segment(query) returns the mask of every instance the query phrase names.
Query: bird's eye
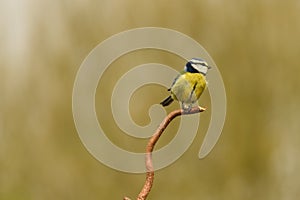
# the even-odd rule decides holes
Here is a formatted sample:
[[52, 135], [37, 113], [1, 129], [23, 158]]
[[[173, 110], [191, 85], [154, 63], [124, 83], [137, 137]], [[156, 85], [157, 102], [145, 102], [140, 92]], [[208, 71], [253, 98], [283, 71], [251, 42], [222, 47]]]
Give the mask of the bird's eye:
[[201, 62], [198, 64], [201, 64], [203, 66], [207, 66], [209, 65], [205, 62]]

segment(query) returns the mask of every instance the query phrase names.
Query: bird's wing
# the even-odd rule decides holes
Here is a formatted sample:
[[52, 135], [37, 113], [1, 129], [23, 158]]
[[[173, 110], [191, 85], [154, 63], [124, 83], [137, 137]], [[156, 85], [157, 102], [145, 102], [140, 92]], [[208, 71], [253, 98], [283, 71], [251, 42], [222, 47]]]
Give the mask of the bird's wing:
[[175, 76], [175, 79], [174, 79], [172, 84], [170, 88], [169, 87], [168, 91], [171, 91], [172, 88], [178, 79], [181, 75], [182, 74], [178, 74], [176, 78]]

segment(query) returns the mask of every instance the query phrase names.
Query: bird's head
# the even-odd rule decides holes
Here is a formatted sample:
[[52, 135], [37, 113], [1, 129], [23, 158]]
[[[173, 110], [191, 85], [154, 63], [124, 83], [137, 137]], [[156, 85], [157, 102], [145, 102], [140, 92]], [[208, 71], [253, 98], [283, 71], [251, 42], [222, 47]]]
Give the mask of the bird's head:
[[184, 70], [184, 71], [192, 73], [200, 73], [204, 75], [206, 75], [208, 70], [208, 69], [212, 68], [207, 64], [207, 62], [202, 59], [198, 58], [194, 58], [190, 60], [186, 63]]

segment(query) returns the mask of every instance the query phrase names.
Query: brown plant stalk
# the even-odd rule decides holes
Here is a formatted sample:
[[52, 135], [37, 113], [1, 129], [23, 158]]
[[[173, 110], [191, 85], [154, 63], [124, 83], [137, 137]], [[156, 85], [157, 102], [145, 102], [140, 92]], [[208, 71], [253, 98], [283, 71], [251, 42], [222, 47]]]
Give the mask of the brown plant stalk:
[[[189, 111], [187, 111], [180, 109], [174, 111], [168, 114], [162, 122], [156, 131], [150, 139], [146, 147], [146, 154], [145, 163], [147, 171], [146, 175], [146, 179], [143, 187], [137, 198], [137, 200], [145, 200], [147, 197], [152, 187], [154, 178], [154, 172], [152, 160], [152, 152], [154, 148], [155, 145], [162, 134], [172, 120], [178, 116], [182, 115], [193, 114], [205, 111], [206, 109], [199, 106], [191, 108]], [[130, 200], [130, 198], [124, 196], [123, 200]]]

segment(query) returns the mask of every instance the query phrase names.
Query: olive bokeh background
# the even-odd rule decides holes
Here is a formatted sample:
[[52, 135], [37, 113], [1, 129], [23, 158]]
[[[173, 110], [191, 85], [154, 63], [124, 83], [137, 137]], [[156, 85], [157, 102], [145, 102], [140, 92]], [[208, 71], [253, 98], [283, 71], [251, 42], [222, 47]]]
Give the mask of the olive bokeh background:
[[[138, 1], [107, 0], [95, 1], [62, 1], [12, 0], [0, 2], [0, 150], [0, 200], [19, 200], [120, 199], [124, 196], [136, 197], [145, 179], [145, 174], [129, 174], [116, 171], [105, 166], [91, 156], [81, 142], [75, 129], [72, 114], [72, 90], [77, 71], [80, 65], [89, 52], [102, 41], [119, 32], [138, 27], [153, 26], [169, 28], [179, 31], [193, 38], [205, 47], [213, 58], [222, 74], [227, 94], [227, 116], [223, 132], [219, 141], [212, 152], [204, 160], [199, 160], [197, 155], [209, 122], [210, 110], [202, 114], [201, 123], [196, 139], [186, 153], [172, 165], [156, 172], [154, 186], [148, 199], [183, 199], [238, 200], [242, 199], [271, 200], [293, 200], [300, 197], [300, 176], [300, 136], [299, 113], [300, 107], [299, 80], [300, 68], [299, 64], [300, 46], [300, 2], [296, 0], [264, 0], [242, 1], [238, 0]], [[155, 50], [144, 50], [130, 53], [115, 61], [100, 82], [97, 91], [97, 114], [111, 140], [122, 148], [137, 152], [143, 152], [146, 140], [130, 138], [121, 132], [113, 120], [109, 105], [111, 92], [117, 80], [132, 67], [142, 63], [157, 62], [171, 66], [180, 71], [185, 61], [172, 54]], [[155, 85], [149, 85], [136, 91], [130, 102], [130, 109], [134, 120], [141, 125], [149, 123], [148, 110], [151, 105], [160, 101], [167, 95], [165, 88]], [[180, 119], [176, 119], [159, 142], [157, 148], [162, 147], [170, 141]], [[208, 92], [205, 92], [199, 103], [209, 108], [210, 104]], [[167, 111], [174, 109], [179, 105], [172, 105]]]

